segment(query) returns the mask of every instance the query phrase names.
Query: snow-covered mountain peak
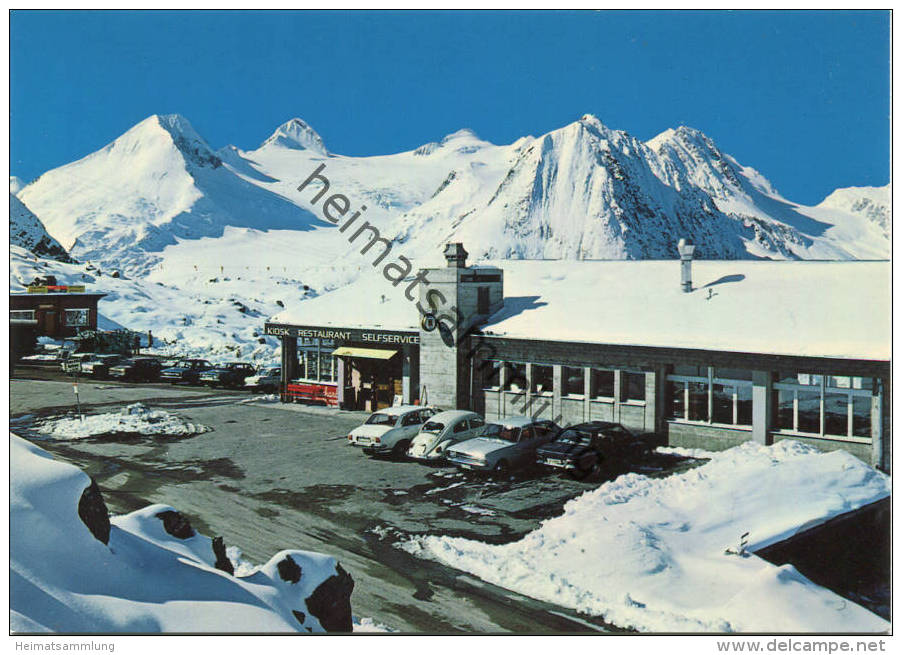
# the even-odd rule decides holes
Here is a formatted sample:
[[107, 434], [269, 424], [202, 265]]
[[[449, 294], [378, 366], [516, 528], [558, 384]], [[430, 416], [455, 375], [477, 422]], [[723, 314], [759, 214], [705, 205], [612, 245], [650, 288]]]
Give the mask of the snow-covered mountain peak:
[[888, 235], [891, 218], [891, 184], [881, 187], [850, 187], [837, 189], [825, 198], [817, 207], [823, 209], [843, 211], [850, 214], [863, 216], [878, 226]]
[[481, 141], [477, 134], [470, 128], [463, 128], [447, 135], [443, 138], [441, 142], [443, 145], [458, 140], [470, 140]]
[[272, 135], [262, 144], [261, 148], [274, 145], [292, 149], [305, 149], [323, 155], [329, 154], [321, 137], [312, 127], [300, 118], [293, 118], [278, 127]]

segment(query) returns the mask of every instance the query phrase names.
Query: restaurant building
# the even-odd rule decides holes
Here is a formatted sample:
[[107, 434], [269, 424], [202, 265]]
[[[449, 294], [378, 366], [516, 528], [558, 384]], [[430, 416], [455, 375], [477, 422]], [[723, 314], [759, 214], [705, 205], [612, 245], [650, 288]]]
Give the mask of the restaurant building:
[[85, 330], [96, 330], [98, 319], [98, 301], [107, 294], [86, 291], [83, 285], [59, 285], [53, 284], [37, 284], [29, 286], [24, 292], [10, 292], [10, 321], [33, 321], [37, 335], [60, 339], [70, 338]]
[[[563, 425], [596, 419], [615, 421], [633, 429], [665, 435], [669, 445], [719, 450], [750, 441], [767, 444], [790, 438], [827, 450], [843, 449], [887, 471], [890, 467], [890, 266], [888, 262], [695, 261], [689, 268], [677, 261], [505, 261], [497, 265], [468, 266], [462, 245], [448, 244], [445, 266], [420, 270], [425, 282], [413, 296], [374, 273], [359, 281], [271, 318], [265, 333], [282, 338], [283, 399], [320, 400], [344, 407], [369, 410], [398, 402], [473, 409], [490, 420], [523, 414], [552, 419]], [[681, 279], [681, 265], [691, 277], [687, 287]]]

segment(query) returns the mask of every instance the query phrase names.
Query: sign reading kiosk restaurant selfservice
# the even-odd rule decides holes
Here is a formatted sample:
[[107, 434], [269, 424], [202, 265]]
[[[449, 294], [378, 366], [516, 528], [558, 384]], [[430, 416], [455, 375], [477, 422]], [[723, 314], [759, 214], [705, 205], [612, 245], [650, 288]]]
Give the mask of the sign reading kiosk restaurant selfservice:
[[404, 332], [346, 328], [328, 329], [313, 327], [267, 324], [265, 333], [270, 336], [285, 337], [300, 337], [388, 344], [419, 344], [419, 335]]

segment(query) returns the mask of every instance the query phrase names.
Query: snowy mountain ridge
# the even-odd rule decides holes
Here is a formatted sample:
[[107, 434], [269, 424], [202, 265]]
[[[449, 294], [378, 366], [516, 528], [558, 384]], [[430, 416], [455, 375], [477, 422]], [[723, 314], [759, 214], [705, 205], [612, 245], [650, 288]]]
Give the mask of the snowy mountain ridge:
[[403, 244], [418, 258], [436, 253], [448, 239], [464, 241], [474, 258], [638, 259], [675, 257], [678, 237], [692, 237], [704, 258], [811, 258], [844, 259], [889, 257], [888, 201], [881, 201], [879, 188], [858, 199], [853, 190], [811, 208], [784, 199], [763, 175], [724, 153], [703, 132], [683, 126], [666, 130], [646, 143], [589, 115], [539, 137], [524, 137], [509, 145], [493, 145], [465, 128], [408, 152], [372, 157], [347, 157], [328, 152], [320, 135], [299, 117], [282, 124], [256, 150], [246, 151], [231, 145], [214, 151], [183, 116], [150, 116], [98, 152], [46, 173], [20, 191], [21, 198], [73, 255], [81, 260], [116, 261], [133, 275], [147, 275], [184, 242], [223, 236], [228, 228], [304, 232], [310, 252], [327, 248], [331, 260], [353, 254], [343, 239], [335, 239], [331, 226], [318, 219], [311, 188], [299, 193], [298, 186], [320, 164], [334, 189], [368, 209], [367, 218], [387, 238]]

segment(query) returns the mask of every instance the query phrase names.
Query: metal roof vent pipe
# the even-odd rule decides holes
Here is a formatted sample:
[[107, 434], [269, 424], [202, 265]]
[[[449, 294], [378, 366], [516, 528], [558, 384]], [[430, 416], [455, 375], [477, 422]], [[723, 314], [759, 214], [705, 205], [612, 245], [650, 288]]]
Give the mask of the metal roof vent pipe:
[[681, 261], [681, 287], [683, 292], [688, 293], [692, 291], [691, 270], [691, 265], [695, 249], [695, 246], [690, 238], [681, 238], [678, 243], [678, 250]]

